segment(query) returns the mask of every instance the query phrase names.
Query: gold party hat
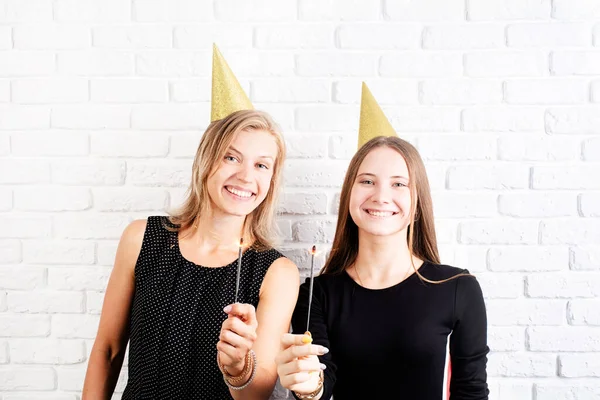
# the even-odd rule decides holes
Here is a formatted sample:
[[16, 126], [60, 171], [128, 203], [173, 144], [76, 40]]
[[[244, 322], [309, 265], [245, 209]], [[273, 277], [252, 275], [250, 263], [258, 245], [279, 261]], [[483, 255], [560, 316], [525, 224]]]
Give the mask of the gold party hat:
[[249, 110], [254, 108], [252, 104], [225, 60], [216, 45], [213, 45], [212, 89], [211, 112], [211, 122], [224, 118], [235, 111], [244, 110]]
[[378, 136], [398, 136], [365, 83], [363, 81], [362, 88], [361, 103], [359, 129], [358, 140], [358, 149], [360, 147], [371, 139]]

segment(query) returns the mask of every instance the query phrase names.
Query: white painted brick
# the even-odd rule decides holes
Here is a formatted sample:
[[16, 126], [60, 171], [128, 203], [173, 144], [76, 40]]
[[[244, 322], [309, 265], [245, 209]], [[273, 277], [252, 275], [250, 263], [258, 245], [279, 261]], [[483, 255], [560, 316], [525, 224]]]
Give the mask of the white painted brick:
[[293, 226], [293, 237], [295, 241], [313, 243], [329, 243], [332, 241], [335, 232], [336, 222], [332, 220], [314, 220], [307, 220], [296, 222]]
[[591, 44], [591, 37], [588, 25], [579, 22], [575, 23], [562, 23], [555, 22], [551, 23], [523, 23], [508, 25], [506, 30], [508, 47], [558, 47], [587, 46]]
[[[382, 105], [391, 104], [410, 104], [414, 105], [418, 103], [418, 82], [413, 80], [376, 79], [378, 80], [368, 79], [365, 81], [371, 91], [377, 99], [378, 104]], [[333, 89], [333, 97], [335, 102], [347, 104], [360, 104], [360, 95], [361, 85], [355, 80], [343, 80], [335, 82]]]
[[78, 400], [78, 397], [74, 394], [63, 394], [55, 392], [46, 392], [42, 395], [38, 395], [28, 392], [23, 393], [25, 394], [6, 394], [2, 400]]
[[546, 111], [545, 120], [546, 132], [554, 134], [571, 134], [575, 135], [586, 134], [597, 134], [600, 123], [600, 108], [596, 107], [566, 107], [564, 108], [550, 108]]
[[[485, 274], [477, 274], [477, 279], [482, 289], [483, 294], [485, 299], [515, 299], [523, 296], [524, 288], [523, 278], [517, 275], [497, 274]], [[488, 313], [491, 318], [496, 318], [493, 313]]]
[[75, 50], [87, 48], [91, 47], [91, 33], [89, 28], [85, 26], [54, 24], [50, 25], [32, 24], [15, 26], [13, 30], [13, 41], [15, 49], [47, 50], [51, 49], [62, 50]]
[[8, 342], [6, 341], [1, 341], [0, 339], [0, 365], [3, 364], [8, 364], [9, 360], [8, 351]]
[[290, 132], [295, 132], [295, 114], [296, 105], [291, 103], [255, 103], [255, 107], [260, 110], [267, 111], [271, 115], [274, 120], [279, 126], [281, 131], [285, 133]]
[[519, 378], [514, 379], [504, 378], [498, 381], [494, 381], [494, 377], [488, 380], [488, 384], [490, 392], [489, 399], [492, 400], [501, 400], [505, 399], [512, 400], [532, 400], [533, 386], [532, 382], [526, 382]]
[[561, 161], [576, 160], [580, 158], [580, 144], [570, 138], [550, 137], [545, 135], [541, 137], [537, 136], [528, 137], [524, 135], [520, 135], [517, 137], [504, 137], [499, 139], [498, 144], [498, 149], [499, 159], [509, 161]]
[[97, 244], [97, 264], [105, 266], [112, 266], [114, 262], [117, 249], [118, 243], [117, 241], [99, 241]]
[[0, 50], [7, 50], [12, 49], [13, 45], [12, 38], [12, 30], [10, 26], [3, 26], [1, 27], [0, 28]]
[[471, 77], [534, 77], [548, 75], [549, 67], [548, 58], [547, 54], [543, 52], [519, 51], [513, 51], [491, 52], [488, 51], [484, 52], [477, 52], [467, 53], [464, 58], [465, 68], [465, 75]]
[[32, 0], [25, 2], [21, 0], [4, 0], [0, 9], [0, 20], [4, 23], [40, 22], [52, 21], [53, 17], [53, 0]]
[[11, 138], [11, 149], [13, 154], [19, 156], [86, 156], [89, 152], [89, 140], [87, 135], [82, 132], [52, 131], [43, 131], [41, 132], [26, 132], [13, 134]]
[[493, 49], [505, 46], [504, 27], [499, 24], [440, 24], [425, 27], [423, 33], [423, 48], [427, 49], [444, 50], [486, 49]]
[[[175, 132], [170, 136], [169, 151], [169, 156], [176, 158], [185, 158], [192, 159], [195, 155], [201, 139], [202, 132], [186, 133], [188, 132]], [[290, 156], [289, 149], [288, 150], [288, 157]], [[148, 134], [144, 131], [144, 135]]]
[[[251, 3], [243, 0], [221, 0], [214, 5], [216, 19], [224, 21], [274, 21], [279, 22], [292, 20], [296, 18], [297, 6], [295, 2], [283, 2], [276, 0], [256, 0]], [[210, 7], [212, 7], [212, 2], [208, 1]]]
[[125, 182], [126, 166], [124, 161], [120, 161], [93, 159], [79, 159], [70, 161], [55, 161], [51, 163], [52, 175], [52, 183], [71, 185], [96, 185], [100, 186], [107, 185], [120, 185]]
[[56, 128], [77, 129], [120, 129], [129, 128], [131, 124], [131, 106], [119, 105], [66, 105], [53, 107], [51, 121], [52, 127]]
[[134, 188], [121, 187], [117, 188], [103, 188], [93, 189], [94, 209], [101, 211], [164, 211], [167, 204], [168, 194], [164, 188]]
[[585, 217], [600, 217], [600, 193], [588, 193], [579, 195], [579, 207], [581, 215]]
[[571, 325], [587, 325], [600, 326], [600, 299], [593, 299], [587, 300], [570, 300], [568, 306], [568, 320]]
[[[385, 114], [397, 132], [425, 132], [429, 133], [434, 132], [454, 132], [459, 130], [460, 124], [460, 110], [450, 107], [383, 107]], [[359, 121], [352, 127], [352, 131], [355, 131]], [[358, 118], [358, 111], [356, 114]]]
[[297, 158], [311, 158], [315, 159], [327, 157], [328, 151], [328, 144], [329, 138], [325, 135], [317, 133], [318, 134], [288, 135], [285, 139], [286, 143], [287, 157], [294, 159]]
[[45, 270], [42, 268], [32, 268], [20, 265], [16, 266], [3, 266], [0, 269], [0, 289], [21, 290], [31, 290], [39, 288], [43, 286], [45, 282]]
[[80, 313], [84, 311], [83, 302], [83, 293], [79, 292], [59, 291], [38, 291], [34, 293], [30, 291], [19, 291], [9, 292], [7, 298], [8, 310], [17, 313], [26, 313], [30, 314], [35, 313], [45, 314], [50, 313]]
[[[256, 49], [239, 49], [224, 53], [228, 63], [238, 77], [268, 77], [301, 75], [295, 68], [294, 54], [287, 52], [257, 51]], [[202, 60], [202, 65], [208, 72], [203, 76], [210, 76], [211, 65], [208, 53]], [[308, 52], [306, 55], [312, 55]]]
[[328, 203], [327, 195], [324, 193], [289, 192], [288, 192], [286, 192], [281, 196], [281, 200], [278, 206], [278, 212], [285, 214], [311, 215], [318, 214], [326, 214]]
[[461, 268], [466, 268], [472, 273], [477, 273], [486, 271], [487, 246], [480, 246], [468, 245], [464, 246], [453, 244], [447, 246], [453, 248], [453, 255], [451, 264]]
[[595, 81], [590, 84], [591, 95], [591, 101], [594, 103], [599, 103], [600, 101], [600, 81]]
[[296, 130], [305, 132], [342, 131], [354, 131], [357, 129], [359, 120], [359, 111], [357, 106], [300, 106], [296, 108]]
[[526, 281], [526, 292], [529, 297], [546, 298], [582, 298], [600, 296], [600, 274], [588, 273], [543, 273], [528, 275]]
[[118, 239], [123, 231], [130, 221], [129, 216], [117, 214], [87, 213], [62, 213], [54, 217], [54, 235], [59, 238], [76, 239]]
[[436, 218], [464, 218], [491, 217], [497, 215], [496, 206], [497, 195], [485, 193], [454, 193], [445, 191], [443, 192], [433, 192], [432, 196], [434, 207], [434, 214]]
[[[5, 342], [1, 341], [0, 342], [0, 364], [7, 363], [8, 361], [8, 354], [5, 348], [4, 347]], [[0, 311], [3, 312], [7, 310], [7, 293], [4, 291], [0, 291]]]
[[0, 53], [2, 61], [0, 64], [0, 76], [4, 77], [15, 76], [41, 76], [53, 74], [55, 70], [55, 56], [52, 52], [34, 51], [4, 51]]
[[540, 231], [541, 229], [540, 239], [543, 244], [571, 244], [575, 245], [590, 244], [595, 244], [600, 243], [600, 227], [598, 223], [592, 220], [573, 219], [569, 220], [555, 220], [545, 221], [541, 224]]
[[301, 53], [296, 56], [296, 70], [298, 75], [304, 77], [348, 77], [371, 76], [375, 74], [376, 69], [377, 57], [373, 54], [341, 52], [331, 53], [333, 52], [313, 52], [311, 53]]
[[456, 239], [458, 227], [456, 220], [450, 219], [441, 219], [437, 218], [435, 222], [436, 235], [438, 244], [452, 244], [456, 242]]
[[367, 24], [362, 23], [360, 24], [346, 24], [339, 26], [336, 32], [336, 41], [337, 47], [344, 49], [360, 49], [364, 50], [381, 49], [409, 49], [418, 48], [421, 42], [421, 27], [416, 24], [387, 24], [383, 25], [379, 23]]
[[487, 258], [489, 270], [496, 272], [506, 272], [519, 271], [528, 272], [569, 270], [569, 249], [564, 247], [510, 246], [508, 247], [496, 247], [489, 249]]
[[[178, 188], [168, 188], [169, 196], [169, 209], [173, 209], [179, 207], [183, 205], [184, 201], [187, 197], [186, 195], [188, 191], [189, 187], [182, 187]], [[111, 263], [112, 266], [112, 260]]]
[[156, 25], [145, 25], [123, 26], [96, 26], [92, 28], [93, 45], [97, 48], [120, 49], [156, 49], [171, 48], [173, 41], [173, 30], [170, 26]]
[[90, 291], [86, 291], [86, 309], [89, 314], [100, 314], [101, 312], [104, 299], [104, 292]]
[[[565, 324], [566, 320], [565, 312], [566, 306], [565, 301], [555, 300], [541, 300], [525, 299], [511, 300], [500, 299], [496, 300], [486, 300], [486, 307], [490, 326], [512, 326], [516, 325], [520, 326], [543, 325], [557, 326]], [[521, 290], [523, 285], [520, 285]]]
[[537, 244], [538, 236], [538, 225], [536, 221], [531, 221], [521, 220], [517, 221], [505, 220], [489, 220], [485, 221], [479, 221], [461, 222], [459, 228], [459, 243], [466, 244]]
[[493, 353], [488, 356], [488, 360], [487, 371], [490, 376], [515, 377], [549, 377], [556, 376], [557, 361], [556, 356], [549, 354], [515, 353]]
[[284, 180], [286, 187], [339, 187], [342, 185], [348, 162], [325, 161], [317, 163], [311, 160], [287, 160], [285, 166], [285, 175]]
[[[67, 391], [71, 391], [82, 392], [83, 388], [83, 384], [85, 379], [86, 370], [81, 366], [67, 366], [65, 367], [57, 368], [58, 376], [58, 385], [61, 390]], [[112, 398], [114, 399], [117, 397], [113, 394]]]
[[188, 186], [191, 181], [191, 166], [188, 160], [168, 160], [152, 161], [137, 161], [128, 163], [128, 183], [137, 186], [151, 186], [184, 187]]
[[565, 51], [560, 51], [551, 53], [551, 69], [554, 75], [596, 75], [600, 74], [600, 52]]
[[0, 238], [36, 238], [49, 237], [52, 233], [50, 217], [42, 216], [25, 216], [21, 214], [9, 214], [0, 216]]
[[48, 128], [50, 125], [50, 110], [47, 106], [31, 105], [0, 105], [0, 130], [12, 130], [39, 129]]
[[21, 262], [22, 258], [22, 248], [20, 240], [8, 239], [6, 240], [0, 240], [0, 264], [17, 264]]
[[521, 351], [525, 350], [525, 327], [505, 327], [489, 326], [487, 331], [488, 337], [488, 345], [492, 352], [509, 351]]
[[487, 132], [517, 132], [534, 131], [543, 129], [544, 123], [544, 110], [539, 108], [529, 107], [503, 107], [488, 106], [486, 107], [471, 107], [467, 108], [462, 111], [462, 130], [469, 132], [478, 132], [482, 131]]
[[18, 340], [12, 340], [9, 345], [9, 349], [11, 356], [11, 362], [17, 364], [74, 364], [79, 363], [85, 360], [84, 345], [83, 341], [79, 340], [51, 340], [47, 339], [43, 340], [35, 339], [20, 339]]
[[390, 20], [411, 21], [463, 21], [465, 18], [465, 2], [461, 0], [449, 0], [442, 2], [435, 0], [407, 0], [403, 1], [385, 0], [384, 5], [384, 14], [385, 18]]
[[0, 337], [44, 337], [50, 335], [50, 316], [46, 315], [28, 315], [24, 314], [18, 315], [4, 314], [0, 314]]
[[593, 354], [559, 354], [559, 375], [562, 377], [572, 378], [585, 377], [600, 377], [600, 358], [599, 354], [591, 353]]
[[447, 183], [449, 189], [492, 189], [496, 190], [509, 189], [523, 189], [528, 187], [529, 177], [529, 169], [521, 165], [501, 164], [495, 165], [459, 165], [448, 168], [448, 179]]
[[178, 0], [175, 2], [170, 2], [166, 0], [135, 0], [132, 2], [133, 16], [135, 21], [144, 22], [192, 22], [207, 21], [212, 19], [212, 2], [205, 0], [198, 1], [186, 0]]
[[589, 98], [589, 92], [588, 83], [582, 80], [562, 79], [539, 79], [533, 80], [526, 79], [522, 80], [513, 80], [505, 82], [505, 101], [512, 104], [571, 104], [586, 103]]
[[49, 164], [45, 161], [24, 159], [0, 159], [0, 184], [35, 184], [48, 182], [50, 178]]
[[61, 314], [52, 316], [52, 332], [54, 337], [61, 338], [80, 338], [91, 339], [95, 338], [100, 317], [96, 315], [80, 314], [82, 315], [59, 315]]
[[[254, 31], [254, 44], [257, 48], [264, 49], [321, 49], [334, 47], [334, 26], [330, 24], [304, 24], [300, 25], [290, 24], [285, 25], [273, 25], [257, 26]], [[252, 34], [243, 33], [246, 37]]]
[[55, 0], [54, 19], [60, 22], [87, 22], [91, 23], [96, 22], [128, 22], [131, 18], [131, 7], [130, 3], [119, 0], [105, 0], [101, 1], [91, 0]]
[[488, 0], [484, 2], [476, 0], [467, 0], [467, 18], [472, 21], [485, 20], [511, 20], [550, 19], [551, 0]]
[[52, 289], [63, 290], [73, 290], [77, 291], [86, 290], [95, 290], [100, 291], [105, 290], [113, 267], [91, 267], [87, 268], [81, 267], [73, 268], [57, 267], [55, 268], [48, 268], [48, 287]]
[[210, 102], [211, 98], [212, 83], [210, 79], [206, 78], [207, 79], [186, 79], [171, 81], [170, 84], [170, 98], [172, 102]]
[[92, 80], [90, 83], [90, 96], [92, 102], [107, 103], [142, 103], [167, 102], [169, 98], [168, 85], [167, 81], [144, 79], [112, 79]]
[[83, 188], [52, 186], [30, 186], [28, 187], [20, 187], [15, 189], [14, 197], [15, 201], [15, 210], [26, 211], [79, 211], [91, 208], [91, 196], [88, 188]]
[[277, 219], [275, 227], [275, 233], [278, 239], [282, 241], [293, 241], [292, 232], [292, 228], [291, 221], [287, 220]]
[[207, 126], [209, 122], [209, 109], [208, 104], [201, 107], [197, 105], [183, 104], [171, 104], [167, 105], [139, 105], [132, 107], [131, 124], [134, 129], [159, 129], [176, 130], [199, 129]]
[[553, 0], [552, 17], [556, 19], [567, 20], [597, 19], [600, 18], [600, 4], [593, 0]]
[[[0, 367], [0, 390], [5, 391], [34, 390], [40, 390], [47, 391], [56, 389], [56, 375], [53, 368], [36, 368], [8, 366], [9, 367]], [[29, 399], [32, 397], [26, 397]]]
[[600, 46], [600, 24], [596, 24], [593, 28], [593, 40], [594, 44], [596, 47]]
[[539, 166], [533, 167], [532, 180], [532, 188], [537, 189], [600, 189], [600, 180], [596, 179], [599, 169], [599, 165], [582, 165], [580, 166]]
[[528, 327], [527, 332], [529, 340], [529, 350], [533, 351], [548, 352], [571, 352], [600, 351], [600, 328], [574, 327]]
[[498, 199], [498, 208], [501, 215], [512, 217], [555, 217], [578, 216], [576, 194], [565, 193], [525, 192], [527, 193], [517, 193], [501, 194]]
[[298, 5], [298, 15], [300, 20], [319, 21], [334, 21], [338, 20], [345, 21], [358, 21], [379, 20], [381, 12], [380, 3], [368, 0], [301, 0]]
[[344, 135], [332, 135], [329, 139], [329, 157], [335, 159], [339, 159], [350, 160], [356, 152], [357, 146], [357, 139], [355, 135], [350, 136]]
[[556, 382], [548, 381], [546, 382], [536, 382], [534, 391], [536, 400], [592, 400], [597, 399], [600, 395], [600, 388], [595, 381], [587, 382], [575, 383], [569, 381], [563, 382]]
[[78, 265], [91, 264], [95, 263], [95, 248], [94, 243], [87, 241], [79, 241], [71, 240], [67, 241], [51, 240], [25, 240], [23, 243], [23, 261], [29, 264], [74, 264]]
[[175, 48], [188, 49], [208, 49], [212, 48], [213, 43], [217, 43], [223, 49], [244, 48], [249, 48], [252, 46], [253, 34], [252, 26], [238, 23], [229, 23], [210, 24], [204, 23], [200, 25], [180, 26], [175, 27], [173, 43]]
[[461, 79], [459, 80], [428, 80], [420, 83], [420, 99], [421, 103], [429, 105], [466, 105], [489, 104], [502, 103], [502, 83], [498, 81], [476, 80], [471, 80]]
[[11, 189], [8, 189], [0, 187], [0, 211], [9, 211], [13, 206], [13, 193]]
[[598, 138], [589, 139], [583, 142], [583, 157], [585, 161], [600, 161], [600, 141]]
[[[10, 82], [7, 78], [6, 80], [0, 80], [0, 102], [5, 103], [6, 103], [10, 102], [11, 92]], [[0, 154], [4, 154], [4, 150], [0, 150]], [[1, 149], [5, 146], [3, 142], [0, 148]], [[8, 150], [5, 151], [8, 152]]]
[[583, 246], [579, 247], [572, 247], [570, 250], [570, 263], [571, 269], [576, 270], [600, 270], [600, 246]]
[[91, 154], [103, 157], [125, 157], [142, 158], [165, 157], [169, 151], [169, 138], [167, 133], [135, 132], [122, 131], [113, 133], [101, 132], [91, 134]]
[[420, 52], [406, 51], [408, 52], [396, 52], [382, 55], [379, 66], [379, 74], [384, 77], [412, 78], [417, 77], [438, 77], [440, 78], [461, 77], [463, 73], [463, 60], [461, 55], [452, 53]]
[[296, 79], [292, 80], [284, 78], [285, 79], [266, 79], [254, 80], [251, 85], [251, 100], [258, 102], [279, 102], [302, 103], [306, 102], [315, 103], [328, 102], [331, 97], [331, 85], [328, 80], [310, 79]]
[[[201, 76], [209, 76], [210, 72], [209, 55], [207, 52], [167, 51], [158, 51], [154, 52], [143, 52], [136, 55], [136, 71], [137, 75], [145, 76], [166, 77], [180, 77]], [[240, 76], [238, 71], [235, 72]]]
[[133, 54], [120, 51], [97, 50], [91, 51], [62, 52], [57, 54], [57, 69], [60, 74], [72, 76], [116, 76], [133, 75], [134, 71], [134, 58]]

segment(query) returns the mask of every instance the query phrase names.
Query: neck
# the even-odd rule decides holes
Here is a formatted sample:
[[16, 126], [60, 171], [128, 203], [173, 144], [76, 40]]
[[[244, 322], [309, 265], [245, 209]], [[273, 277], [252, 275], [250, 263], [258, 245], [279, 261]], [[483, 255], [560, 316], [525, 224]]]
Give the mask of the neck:
[[242, 216], [227, 215], [210, 210], [196, 219], [195, 226], [190, 227], [187, 232], [183, 232], [182, 235], [186, 240], [191, 241], [200, 249], [204, 249], [211, 251], [222, 249], [236, 249], [240, 239], [243, 235], [243, 230], [244, 222], [246, 217]]

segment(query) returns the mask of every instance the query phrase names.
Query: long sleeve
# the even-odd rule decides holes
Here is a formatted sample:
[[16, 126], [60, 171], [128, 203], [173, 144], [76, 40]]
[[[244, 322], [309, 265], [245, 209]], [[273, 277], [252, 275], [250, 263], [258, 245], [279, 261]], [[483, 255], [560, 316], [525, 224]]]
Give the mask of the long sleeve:
[[487, 323], [486, 310], [480, 285], [474, 277], [468, 276], [458, 278], [456, 290], [454, 328], [450, 338], [451, 373], [450, 400], [487, 400], [489, 392], [487, 385], [486, 363], [489, 350], [487, 343]]
[[[311, 307], [310, 324], [309, 329], [313, 339], [313, 343], [324, 346], [330, 349], [330, 344], [328, 336], [326, 319], [325, 298], [322, 290], [317, 279], [314, 279], [313, 298]], [[294, 334], [303, 334], [306, 329], [306, 325], [308, 310], [309, 288], [309, 278], [301, 285], [298, 300], [292, 318], [292, 329]], [[326, 368], [324, 372], [324, 391], [321, 400], [330, 400], [336, 379], [336, 366], [333, 361], [331, 352], [319, 357], [321, 363], [325, 364]]]

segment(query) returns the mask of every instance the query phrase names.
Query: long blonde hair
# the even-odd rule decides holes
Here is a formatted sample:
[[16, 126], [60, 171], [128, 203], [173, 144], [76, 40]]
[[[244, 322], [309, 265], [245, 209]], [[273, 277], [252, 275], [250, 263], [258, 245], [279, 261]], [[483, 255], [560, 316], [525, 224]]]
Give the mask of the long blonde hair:
[[267, 113], [255, 110], [244, 110], [235, 112], [220, 120], [215, 121], [210, 124], [203, 135], [196, 153], [192, 169], [192, 179], [183, 205], [169, 216], [169, 221], [175, 225], [175, 230], [184, 230], [194, 225], [199, 216], [204, 214], [210, 210], [211, 202], [207, 189], [207, 179], [216, 172], [226, 152], [237, 133], [241, 131], [264, 130], [270, 132], [275, 140], [278, 150], [273, 169], [273, 174], [268, 192], [264, 200], [253, 212], [246, 216], [243, 231], [244, 242], [251, 244], [252, 248], [260, 251], [272, 248], [274, 244], [274, 217], [284, 160], [286, 155], [285, 143], [281, 135], [280, 128]]
[[[409, 174], [409, 188], [412, 198], [407, 237], [408, 247], [411, 254], [422, 260], [436, 264], [440, 263], [435, 230], [432, 201], [429, 184], [424, 164], [417, 150], [408, 142], [397, 137], [380, 136], [370, 140], [359, 149], [350, 162], [341, 191], [336, 231], [330, 255], [320, 274], [335, 274], [340, 273], [355, 263], [358, 253], [358, 227], [353, 220], [349, 211], [350, 195], [360, 167], [366, 156], [373, 150], [380, 147], [388, 147], [398, 152], [406, 162]], [[424, 278], [412, 264], [415, 271], [422, 280], [431, 283], [438, 283], [446, 281], [432, 281]]]

